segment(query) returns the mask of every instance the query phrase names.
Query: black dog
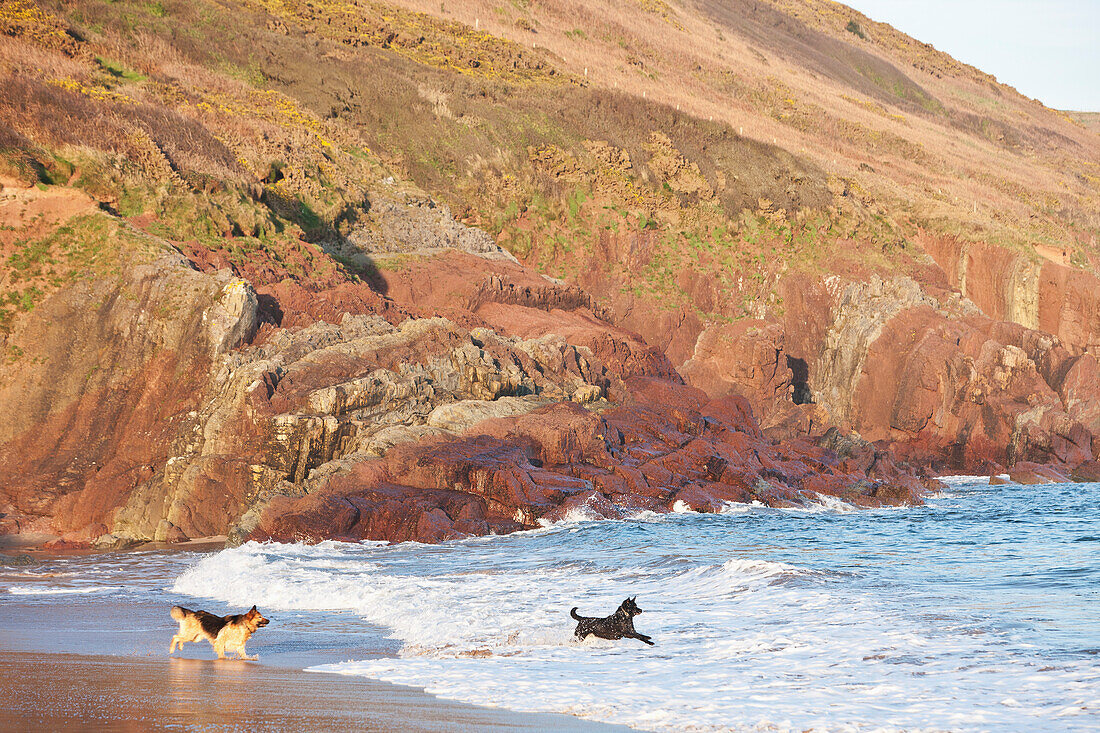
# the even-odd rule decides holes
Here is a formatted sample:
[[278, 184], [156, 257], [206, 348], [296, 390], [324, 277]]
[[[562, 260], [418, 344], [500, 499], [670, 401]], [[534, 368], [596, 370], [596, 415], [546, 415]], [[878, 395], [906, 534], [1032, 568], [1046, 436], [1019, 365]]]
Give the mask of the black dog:
[[600, 618], [584, 617], [577, 614], [577, 607], [572, 608], [570, 614], [578, 623], [575, 634], [579, 639], [583, 640], [589, 635], [594, 635], [600, 638], [611, 640], [616, 640], [624, 638], [634, 638], [650, 645], [654, 645], [650, 637], [639, 633], [634, 629], [633, 617], [643, 612], [635, 603], [635, 598], [627, 598], [611, 616]]

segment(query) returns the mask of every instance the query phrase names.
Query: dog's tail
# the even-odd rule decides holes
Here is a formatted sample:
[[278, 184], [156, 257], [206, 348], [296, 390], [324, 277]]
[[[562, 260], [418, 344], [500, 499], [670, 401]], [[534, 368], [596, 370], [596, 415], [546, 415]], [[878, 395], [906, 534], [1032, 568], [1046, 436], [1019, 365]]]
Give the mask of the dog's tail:
[[173, 606], [170, 611], [171, 617], [177, 621], [183, 620], [188, 613], [192, 613], [189, 610], [179, 606]]
[[577, 613], [578, 607], [573, 607], [570, 612], [572, 618], [579, 621], [584, 619], [580, 616]]

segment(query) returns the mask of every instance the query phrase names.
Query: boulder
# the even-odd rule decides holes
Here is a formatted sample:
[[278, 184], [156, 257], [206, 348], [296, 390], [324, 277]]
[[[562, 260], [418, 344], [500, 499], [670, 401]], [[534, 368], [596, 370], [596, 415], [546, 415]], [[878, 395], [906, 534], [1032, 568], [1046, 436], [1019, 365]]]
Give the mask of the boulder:
[[1019, 462], [1009, 469], [1009, 475], [1012, 481], [1019, 484], [1034, 484], [1067, 483], [1070, 479], [1063, 473], [1049, 466], [1028, 462]]
[[1100, 461], [1093, 460], [1077, 465], [1071, 472], [1070, 476], [1073, 481], [1084, 483], [1095, 483], [1100, 482]]

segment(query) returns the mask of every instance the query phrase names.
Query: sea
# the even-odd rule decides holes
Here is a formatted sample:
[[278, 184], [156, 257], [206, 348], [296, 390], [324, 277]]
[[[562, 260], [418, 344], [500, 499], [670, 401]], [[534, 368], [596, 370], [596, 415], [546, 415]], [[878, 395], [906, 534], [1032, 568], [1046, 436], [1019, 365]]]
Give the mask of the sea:
[[[173, 630], [163, 608], [173, 603], [229, 614], [257, 604], [284, 636], [337, 627], [347, 634], [380, 633], [391, 641], [388, 652], [327, 658], [303, 665], [310, 674], [360, 675], [419, 688], [442, 698], [521, 711], [552, 712], [660, 731], [1100, 731], [1100, 484], [989, 485], [987, 478], [957, 477], [922, 506], [859, 510], [831, 498], [794, 510], [730, 503], [722, 513], [645, 513], [621, 520], [596, 520], [578, 512], [558, 524], [516, 534], [457, 540], [436, 545], [324, 542], [314, 545], [255, 543], [208, 554], [150, 551], [64, 558], [2, 578], [3, 596], [28, 604], [142, 604], [164, 616], [164, 646]], [[656, 643], [574, 638], [570, 608], [586, 616], [607, 616], [627, 597], [637, 597], [636, 627]], [[264, 659], [264, 629], [248, 645]]]

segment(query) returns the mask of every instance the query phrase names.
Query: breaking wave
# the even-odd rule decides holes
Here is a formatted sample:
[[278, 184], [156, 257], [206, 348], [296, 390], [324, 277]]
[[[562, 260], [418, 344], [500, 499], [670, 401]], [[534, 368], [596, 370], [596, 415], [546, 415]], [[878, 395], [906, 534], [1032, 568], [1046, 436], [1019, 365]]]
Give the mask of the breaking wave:
[[[591, 522], [583, 512], [548, 527], [514, 535], [449, 542], [438, 546], [329, 543], [312, 546], [251, 543], [204, 558], [177, 578], [172, 591], [229, 603], [317, 613], [350, 612], [387, 629], [402, 644], [398, 656], [316, 666], [312, 671], [359, 675], [422, 687], [439, 696], [522, 711], [560, 712], [648, 729], [1086, 730], [1100, 725], [1100, 658], [1069, 650], [1100, 647], [1097, 600], [1088, 584], [1100, 581], [1098, 561], [1077, 538], [1100, 534], [1096, 499], [1070, 527], [1061, 513], [1064, 501], [1081, 501], [1079, 493], [1038, 486], [1000, 494], [974, 482], [954, 481], [951, 500], [893, 512], [857, 511], [832, 499], [798, 512], [737, 504], [722, 514], [639, 515], [620, 521]], [[644, 611], [634, 622], [657, 643], [652, 649], [633, 641], [574, 640], [570, 607], [590, 616], [610, 614], [625, 597], [636, 595]]]

